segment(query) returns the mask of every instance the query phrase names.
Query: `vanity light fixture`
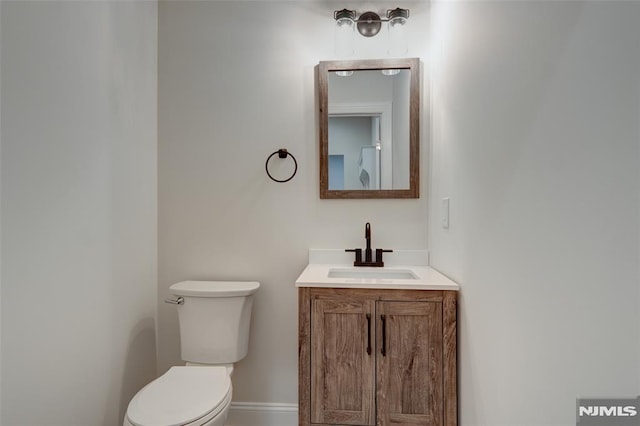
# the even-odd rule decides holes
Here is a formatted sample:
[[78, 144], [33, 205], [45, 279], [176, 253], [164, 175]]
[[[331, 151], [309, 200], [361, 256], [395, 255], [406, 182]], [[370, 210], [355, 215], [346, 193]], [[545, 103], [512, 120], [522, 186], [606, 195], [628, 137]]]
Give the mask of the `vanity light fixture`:
[[378, 34], [381, 28], [383, 22], [388, 22], [391, 27], [400, 26], [404, 25], [409, 17], [409, 9], [396, 8], [387, 10], [386, 15], [386, 19], [381, 18], [376, 12], [369, 11], [362, 13], [356, 20], [356, 12], [345, 8], [338, 11], [334, 11], [334, 18], [338, 27], [352, 27], [355, 23], [359, 33], [365, 37], [372, 37]]

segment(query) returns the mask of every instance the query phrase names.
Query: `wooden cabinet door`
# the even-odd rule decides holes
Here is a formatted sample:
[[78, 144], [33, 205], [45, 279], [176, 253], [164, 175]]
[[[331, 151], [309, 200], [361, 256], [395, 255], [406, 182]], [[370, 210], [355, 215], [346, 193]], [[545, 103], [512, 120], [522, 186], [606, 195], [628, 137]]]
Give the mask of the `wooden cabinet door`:
[[374, 324], [373, 317], [374, 301], [345, 296], [338, 299], [316, 299], [311, 302], [311, 423], [349, 425], [373, 425], [375, 420], [375, 376]]
[[443, 371], [442, 302], [421, 302], [377, 301], [376, 306], [377, 338], [377, 420], [379, 426], [402, 426], [406, 425], [443, 426]]

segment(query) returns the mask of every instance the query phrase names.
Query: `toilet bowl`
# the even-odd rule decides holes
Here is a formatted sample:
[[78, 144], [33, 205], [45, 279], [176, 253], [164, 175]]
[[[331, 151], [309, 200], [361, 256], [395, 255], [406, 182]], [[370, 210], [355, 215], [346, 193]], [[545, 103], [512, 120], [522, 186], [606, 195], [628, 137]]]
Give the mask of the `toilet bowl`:
[[247, 353], [253, 296], [260, 286], [257, 282], [184, 281], [169, 287], [178, 298], [167, 302], [177, 304], [180, 327], [181, 355], [187, 365], [171, 367], [167, 372], [147, 385], [136, 394], [130, 402], [123, 422], [123, 426], [224, 426], [231, 402], [232, 392], [231, 376], [234, 363], [244, 358]]
[[175, 366], [140, 390], [130, 402], [123, 426], [223, 426], [227, 416], [231, 401], [232, 389], [231, 380], [227, 368], [215, 366]]

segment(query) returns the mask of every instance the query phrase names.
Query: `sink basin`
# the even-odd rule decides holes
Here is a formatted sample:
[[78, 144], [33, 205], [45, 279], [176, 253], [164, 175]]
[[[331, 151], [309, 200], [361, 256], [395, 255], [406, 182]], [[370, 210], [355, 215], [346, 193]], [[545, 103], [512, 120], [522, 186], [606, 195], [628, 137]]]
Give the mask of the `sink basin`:
[[348, 268], [329, 268], [327, 275], [328, 278], [371, 279], [393, 279], [414, 280], [418, 278], [411, 270], [405, 269], [370, 269]]

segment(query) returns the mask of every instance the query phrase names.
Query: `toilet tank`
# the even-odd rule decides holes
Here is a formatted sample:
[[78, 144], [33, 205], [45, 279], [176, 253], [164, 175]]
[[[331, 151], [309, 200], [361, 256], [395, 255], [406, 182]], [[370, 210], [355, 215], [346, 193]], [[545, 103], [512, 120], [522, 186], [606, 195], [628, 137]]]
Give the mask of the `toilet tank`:
[[247, 354], [253, 298], [260, 285], [258, 282], [203, 281], [184, 281], [170, 286], [171, 293], [183, 298], [183, 303], [178, 306], [181, 346], [181, 356], [184, 361], [205, 364], [228, 364], [241, 360]]

